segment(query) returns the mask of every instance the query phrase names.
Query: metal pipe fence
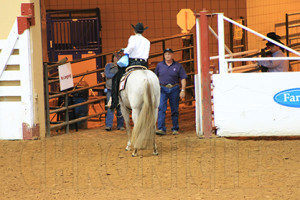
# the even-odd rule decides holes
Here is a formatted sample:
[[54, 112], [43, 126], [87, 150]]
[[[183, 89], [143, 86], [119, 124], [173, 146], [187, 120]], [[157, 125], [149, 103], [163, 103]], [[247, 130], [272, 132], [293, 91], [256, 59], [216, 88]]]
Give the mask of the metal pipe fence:
[[[71, 61], [66, 61], [62, 63], [44, 63], [44, 81], [46, 118], [46, 135], [51, 136], [52, 131], [63, 130], [67, 133], [70, 131], [70, 125], [76, 124], [75, 125], [76, 130], [78, 130], [77, 124], [95, 117], [101, 119], [101, 116], [106, 114], [105, 106], [106, 100], [106, 96], [94, 96], [93, 98], [87, 97], [86, 101], [77, 103], [72, 102], [75, 95], [93, 90], [97, 91], [101, 94], [104, 94], [105, 81], [90, 86], [86, 86], [79, 88], [75, 87], [66, 91], [51, 91], [51, 85], [59, 83], [59, 73], [53, 74], [49, 78], [50, 71], [56, 70], [61, 65], [68, 62], [72, 64], [79, 63], [89, 60], [100, 58], [106, 60], [106, 56], [111, 56], [114, 52], [103, 53]], [[157, 43], [161, 43], [161, 51], [153, 53], [149, 55], [149, 62], [154, 59], [163, 55], [163, 51], [166, 47], [166, 41], [167, 41], [184, 37], [189, 37], [193, 38], [193, 34], [180, 34], [178, 35], [152, 40], [150, 44]], [[93, 106], [95, 103], [103, 106], [101, 111], [93, 114], [86, 113], [88, 114], [85, 116], [73, 116], [76, 115], [74, 110], [83, 106]], [[173, 48], [174, 52], [189, 52], [190, 57], [187, 59], [178, 62], [184, 65], [190, 65], [194, 70], [194, 59], [193, 55], [194, 47], [192, 43], [190, 46], [175, 48]], [[74, 73], [73, 78], [81, 78], [87, 75], [104, 72], [104, 67], [81, 73], [75, 74]], [[190, 84], [185, 88], [190, 91], [190, 93], [194, 94], [194, 85]], [[179, 103], [189, 103], [195, 100], [194, 95], [191, 96], [193, 97]], [[190, 78], [192, 78], [195, 72], [192, 70], [187, 73]], [[150, 70], [154, 70], [156, 67], [149, 67]]]

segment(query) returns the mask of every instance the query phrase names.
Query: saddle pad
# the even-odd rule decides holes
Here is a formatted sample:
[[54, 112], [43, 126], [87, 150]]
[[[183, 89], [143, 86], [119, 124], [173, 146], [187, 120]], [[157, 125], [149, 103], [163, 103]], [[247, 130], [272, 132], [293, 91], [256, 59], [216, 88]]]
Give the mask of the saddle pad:
[[130, 71], [126, 73], [121, 77], [119, 87], [119, 91], [121, 91], [125, 89], [125, 86], [128, 78], [132, 71]]
[[126, 69], [126, 73], [121, 77], [119, 87], [119, 91], [121, 91], [125, 89], [126, 83], [129, 76], [133, 71], [138, 70], [147, 70], [147, 68], [143, 66], [132, 66], [127, 68]]

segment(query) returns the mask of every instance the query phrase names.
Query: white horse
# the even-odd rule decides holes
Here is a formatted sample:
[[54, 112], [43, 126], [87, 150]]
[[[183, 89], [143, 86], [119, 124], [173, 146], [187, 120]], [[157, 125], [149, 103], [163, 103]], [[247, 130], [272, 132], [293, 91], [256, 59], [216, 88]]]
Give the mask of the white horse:
[[[137, 155], [137, 149], [148, 149], [153, 148], [153, 155], [158, 155], [157, 147], [155, 141], [155, 134], [157, 117], [158, 113], [158, 109], [160, 98], [160, 86], [158, 78], [155, 73], [149, 70], [134, 70], [129, 76], [124, 90], [120, 91], [119, 101], [121, 107], [121, 111], [125, 121], [127, 134], [128, 134], [128, 141], [126, 149], [127, 151], [130, 150], [131, 143], [133, 144], [134, 148], [132, 155], [133, 157]], [[132, 119], [134, 124], [132, 132], [132, 136], [131, 138], [130, 116], [130, 111], [132, 111]]]

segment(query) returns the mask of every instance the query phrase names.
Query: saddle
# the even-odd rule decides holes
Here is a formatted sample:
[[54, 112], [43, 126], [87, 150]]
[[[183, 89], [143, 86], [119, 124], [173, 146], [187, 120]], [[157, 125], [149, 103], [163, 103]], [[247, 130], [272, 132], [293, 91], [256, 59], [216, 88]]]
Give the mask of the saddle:
[[133, 65], [135, 66], [131, 66], [127, 67], [125, 71], [126, 73], [121, 77], [119, 87], [119, 91], [121, 91], [125, 89], [126, 83], [128, 78], [133, 71], [138, 70], [147, 70], [147, 67], [139, 65]]

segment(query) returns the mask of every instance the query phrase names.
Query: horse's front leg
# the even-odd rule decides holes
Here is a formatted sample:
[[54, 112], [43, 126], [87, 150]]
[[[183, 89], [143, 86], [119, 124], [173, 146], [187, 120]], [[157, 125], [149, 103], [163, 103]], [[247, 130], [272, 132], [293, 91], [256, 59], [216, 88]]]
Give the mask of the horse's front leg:
[[157, 155], [156, 156], [159, 154], [157, 150], [157, 146], [154, 141], [153, 150], [153, 155]]
[[136, 157], [137, 155], [137, 149], [135, 147], [132, 153], [132, 157]]

